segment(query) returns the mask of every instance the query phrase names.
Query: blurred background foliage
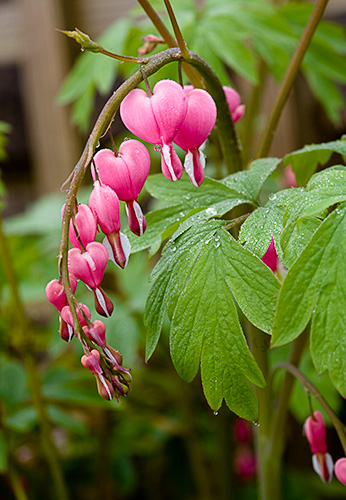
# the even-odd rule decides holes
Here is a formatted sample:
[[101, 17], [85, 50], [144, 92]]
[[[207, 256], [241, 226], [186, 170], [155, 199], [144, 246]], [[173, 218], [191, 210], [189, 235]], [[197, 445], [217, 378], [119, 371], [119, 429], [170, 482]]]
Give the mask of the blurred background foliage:
[[[35, 360], [54, 443], [58, 452], [71, 498], [87, 500], [177, 499], [188, 500], [234, 499], [248, 500], [257, 498], [253, 460], [252, 426], [247, 427], [249, 435], [243, 439], [236, 433], [239, 422], [224, 406], [216, 416], [206, 404], [198, 378], [190, 386], [181, 381], [173, 368], [168, 353], [168, 324], [158, 347], [148, 365], [144, 363], [145, 329], [143, 325], [143, 312], [149, 287], [148, 277], [155, 259], [148, 261], [146, 251], [132, 255], [126, 271], [120, 271], [110, 264], [103, 285], [115, 303], [115, 313], [107, 322], [107, 341], [124, 354], [124, 367], [131, 367], [133, 378], [132, 390], [127, 398], [107, 403], [98, 396], [94, 379], [80, 364], [81, 351], [76, 342], [65, 344], [58, 335], [58, 314], [45, 298], [44, 287], [57, 273], [57, 256], [60, 239], [60, 212], [65, 196], [60, 193], [41, 197], [24, 212], [4, 219], [3, 228], [30, 330], [28, 347]], [[280, 81], [313, 6], [304, 2], [270, 3], [265, 0], [245, 0], [237, 1], [209, 0], [200, 5], [191, 0], [174, 0], [173, 6], [190, 49], [201, 55], [213, 67], [224, 84], [234, 83], [241, 76], [253, 91], [262, 87], [269, 72]], [[42, 453], [38, 415], [34, 405], [24, 361], [25, 353], [18, 344], [18, 314], [8, 282], [6, 264], [3, 258], [0, 268], [0, 483], [1, 499], [35, 500], [56, 498], [49, 471]], [[339, 124], [343, 101], [341, 84], [346, 84], [346, 41], [344, 28], [324, 21], [315, 37], [302, 69], [311, 90], [333, 123]], [[72, 119], [83, 132], [89, 131], [97, 93], [105, 96], [122, 80], [134, 71], [133, 66], [116, 62], [100, 55], [83, 53], [77, 59], [59, 94], [60, 104], [72, 104]], [[310, 451], [301, 430], [308, 411], [306, 393], [297, 386], [292, 400], [285, 473], [285, 499], [319, 500], [344, 497], [344, 488], [335, 481], [329, 486], [322, 485], [310, 466]], [[104, 47], [117, 53], [136, 55], [142, 35], [156, 32], [137, 6], [126, 19], [117, 20], [98, 40]], [[326, 375], [317, 379], [310, 357], [307, 353], [302, 367], [342, 418], [346, 419], [345, 408]], [[208, 147], [208, 175], [221, 176], [222, 167], [217, 143], [212, 138]], [[6, 158], [6, 139], [11, 127], [0, 121], [0, 159]], [[264, 196], [285, 184], [282, 173], [267, 180]], [[168, 65], [150, 80], [178, 77], [175, 65]], [[334, 433], [331, 431], [328, 437], [335, 458], [343, 454]], [[81, 282], [77, 290], [78, 297], [90, 306], [91, 296]], [[286, 358], [288, 350], [284, 348], [273, 349], [273, 363]], [[86, 203], [90, 190], [86, 184], [77, 199]], [[147, 209], [155, 207], [144, 193], [141, 201]], [[6, 206], [6, 190], [0, 183], [1, 203]], [[158, 170], [158, 156], [153, 152], [153, 170]], [[163, 2], [154, 0], [150, 3], [161, 11]], [[254, 109], [250, 114], [252, 120], [258, 119]], [[116, 141], [125, 137], [122, 130]]]

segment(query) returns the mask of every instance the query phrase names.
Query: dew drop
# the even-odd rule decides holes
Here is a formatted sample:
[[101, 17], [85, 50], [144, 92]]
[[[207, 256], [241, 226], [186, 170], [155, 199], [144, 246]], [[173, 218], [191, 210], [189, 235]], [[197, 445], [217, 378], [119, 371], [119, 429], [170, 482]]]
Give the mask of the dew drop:
[[86, 51], [85, 50], [82, 46], [80, 50], [82, 51], [80, 52], [82, 52]]
[[159, 145], [155, 145], [154, 150], [157, 152], [161, 152], [161, 145], [157, 144]]
[[269, 193], [269, 200], [273, 201], [274, 200], [276, 199], [277, 195], [275, 193], [271, 193], [270, 195]]
[[218, 411], [214, 411], [213, 414], [214, 415], [216, 416], [220, 413]]

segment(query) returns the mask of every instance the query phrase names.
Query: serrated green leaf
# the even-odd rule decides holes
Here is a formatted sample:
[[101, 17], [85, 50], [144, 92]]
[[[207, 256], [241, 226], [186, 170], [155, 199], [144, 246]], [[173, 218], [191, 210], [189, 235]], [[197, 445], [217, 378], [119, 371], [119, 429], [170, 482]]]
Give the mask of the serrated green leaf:
[[333, 382], [342, 395], [346, 396], [345, 358], [346, 341], [346, 207], [344, 203], [329, 215], [319, 227], [304, 250], [292, 266], [285, 279], [279, 296], [273, 331], [272, 345], [282, 345], [295, 339], [304, 330], [312, 315], [311, 338], [311, 351], [316, 368], [320, 373], [328, 369]]
[[277, 167], [281, 161], [281, 159], [275, 158], [266, 158], [253, 161], [250, 166], [249, 170], [238, 172], [228, 176], [222, 180], [222, 183], [247, 197], [255, 203], [256, 203], [263, 184], [269, 176]]
[[284, 262], [284, 255], [281, 249], [280, 241], [282, 232], [284, 227], [283, 220], [287, 204], [292, 200], [300, 196], [300, 192], [302, 188], [291, 188], [274, 194], [264, 207], [260, 207], [255, 210], [242, 225], [239, 236], [239, 242], [245, 243], [245, 247], [259, 257], [263, 257], [269, 245], [273, 235], [276, 250], [281, 261]]
[[329, 159], [333, 152], [339, 153], [341, 155], [346, 155], [346, 140], [339, 140], [326, 143], [307, 145], [300, 149], [285, 156], [283, 162], [285, 166], [292, 164], [293, 171], [295, 172], [297, 183], [304, 186], [315, 171], [319, 164], [323, 165], [328, 162]]
[[289, 233], [284, 231], [280, 240], [281, 248], [284, 254], [284, 263], [287, 268], [290, 268], [294, 261], [296, 260], [310, 240], [315, 232], [321, 224], [321, 219], [312, 216], [308, 216], [301, 220], [299, 224], [295, 224], [293, 231]]
[[200, 225], [192, 227], [188, 233], [183, 233], [176, 241], [172, 240], [164, 248], [161, 259], [155, 267], [151, 275], [151, 280], [154, 281], [147, 300], [144, 321], [148, 328], [146, 340], [146, 361], [150, 358], [155, 349], [160, 336], [162, 325], [166, 312], [174, 309], [177, 300], [180, 292], [184, 286], [184, 283], [198, 255], [205, 243], [224, 222], [212, 221], [206, 221]]
[[159, 174], [149, 177], [146, 183], [146, 189], [153, 197], [168, 202], [171, 206], [150, 213], [146, 216], [147, 222], [147, 231], [140, 239], [129, 235], [133, 253], [134, 252], [150, 247], [150, 257], [156, 253], [160, 247], [162, 242], [173, 234], [173, 239], [197, 222], [207, 220], [213, 217], [220, 217], [236, 206], [245, 203], [253, 203], [245, 195], [234, 190], [213, 179], [205, 178], [203, 185], [197, 188], [191, 184], [185, 173], [178, 183], [172, 183]]
[[[253, 323], [269, 331], [273, 320], [276, 300], [280, 286], [273, 274], [261, 261], [236, 242], [227, 232], [220, 228], [205, 243], [197, 257], [180, 296], [173, 314], [170, 338], [172, 360], [178, 372], [186, 381], [190, 381], [195, 377], [201, 360], [203, 387], [207, 399], [214, 411], [219, 408], [224, 398], [232, 410], [246, 418], [254, 419], [257, 405], [247, 380], [262, 386], [263, 379], [249, 351], [242, 333], [233, 299], [233, 295], [241, 308]], [[242, 399], [236, 386], [246, 393], [246, 397]]]

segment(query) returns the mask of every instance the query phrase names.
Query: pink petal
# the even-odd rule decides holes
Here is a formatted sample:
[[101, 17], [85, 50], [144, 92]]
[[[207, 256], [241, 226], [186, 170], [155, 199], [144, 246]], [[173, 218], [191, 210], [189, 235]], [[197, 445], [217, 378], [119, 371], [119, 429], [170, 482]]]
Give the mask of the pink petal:
[[335, 471], [335, 475], [339, 481], [346, 485], [346, 458], [341, 458], [336, 461], [334, 471]]
[[161, 134], [157, 123], [155, 119], [154, 111], [151, 103], [151, 99], [143, 89], [134, 89], [125, 97], [120, 106], [120, 116], [126, 128], [143, 140], [152, 144], [156, 144], [160, 143]]
[[105, 234], [107, 234], [120, 231], [121, 226], [120, 221], [120, 206], [118, 197], [114, 190], [105, 184], [101, 186], [99, 181], [94, 182], [94, 188], [89, 197], [89, 206], [92, 210], [100, 227], [101, 231]]

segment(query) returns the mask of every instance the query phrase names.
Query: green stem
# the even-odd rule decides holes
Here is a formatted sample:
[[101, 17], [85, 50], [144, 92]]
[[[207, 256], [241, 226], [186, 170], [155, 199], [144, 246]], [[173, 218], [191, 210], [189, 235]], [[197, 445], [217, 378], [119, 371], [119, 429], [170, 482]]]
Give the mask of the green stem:
[[178, 23], [173, 10], [171, 4], [169, 0], [164, 0], [165, 5], [176, 37], [177, 43], [180, 49], [181, 53], [181, 54], [184, 58], [189, 56], [188, 55], [188, 50], [184, 39], [182, 34]]
[[6, 276], [16, 313], [15, 317], [18, 325], [16, 336], [12, 341], [14, 345], [21, 354], [26, 372], [34, 406], [36, 410], [39, 423], [42, 448], [53, 479], [55, 492], [59, 500], [68, 500], [68, 495], [58, 457], [57, 451], [53, 442], [51, 434], [51, 428], [50, 424], [44, 403], [37, 366], [31, 350], [32, 346], [32, 333], [19, 292], [17, 278], [15, 274], [7, 242], [2, 226], [2, 220], [0, 216], [0, 252], [2, 256], [4, 271]]
[[[76, 332], [84, 339], [85, 335], [79, 324], [78, 318], [75, 309], [75, 299], [70, 287], [67, 262], [69, 223], [74, 213], [74, 209], [77, 193], [100, 138], [105, 130], [109, 127], [122, 101], [130, 91], [136, 87], [143, 79], [143, 73], [139, 70], [126, 80], [109, 99], [100, 114], [89, 137], [81, 156], [74, 169], [66, 201], [62, 222], [62, 228], [59, 257], [59, 273], [62, 277], [68, 302], [72, 313]], [[241, 154], [229, 108], [220, 82], [211, 67], [201, 58], [194, 53], [189, 52], [188, 64], [195, 66], [205, 79], [218, 109], [223, 111], [219, 113], [218, 121], [220, 142], [226, 164], [230, 173], [239, 170], [241, 165]], [[149, 60], [145, 67], [145, 72], [148, 77], [153, 74], [166, 64], [182, 59], [179, 48], [175, 48], [160, 52]]]
[[275, 369], [283, 368], [297, 379], [298, 379], [301, 384], [305, 390], [310, 391], [315, 397], [325, 411], [328, 415], [338, 435], [341, 444], [346, 456], [346, 428], [342, 422], [338, 418], [332, 409], [322, 395], [318, 390], [306, 376], [295, 366], [287, 362], [281, 362], [276, 365]]
[[[168, 47], [173, 48], [177, 47], [179, 43], [175, 39], [171, 34], [162, 21], [160, 17], [147, 0], [138, 0], [138, 2], [141, 6], [149, 18], [164, 40]], [[187, 76], [194, 87], [203, 87], [203, 83], [198, 73], [191, 68], [185, 64], [182, 64], [183, 68]]]
[[15, 469], [11, 466], [9, 469], [8, 474], [8, 478], [14, 495], [16, 500], [29, 500], [29, 498], [26, 493], [25, 489], [23, 487], [19, 477]]
[[256, 158], [266, 157], [270, 150], [276, 128], [282, 112], [294, 83], [304, 57], [307, 51], [312, 38], [322, 17], [329, 0], [318, 0], [313, 12], [300, 39], [297, 47], [291, 60], [279, 89], [277, 97], [273, 105], [272, 110], [268, 119], [267, 125], [264, 131], [256, 154]]

